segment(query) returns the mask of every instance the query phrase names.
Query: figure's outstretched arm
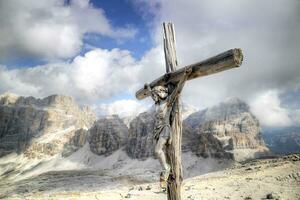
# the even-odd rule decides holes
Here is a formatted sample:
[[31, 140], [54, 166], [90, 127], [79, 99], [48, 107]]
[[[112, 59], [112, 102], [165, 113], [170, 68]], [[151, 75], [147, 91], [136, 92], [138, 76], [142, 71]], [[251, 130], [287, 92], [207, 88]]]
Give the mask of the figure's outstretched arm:
[[169, 107], [173, 105], [173, 104], [177, 99], [182, 90], [185, 83], [189, 74], [191, 73], [190, 69], [189, 71], [185, 71], [185, 72], [177, 84], [175, 88], [172, 92], [167, 99], [167, 106]]

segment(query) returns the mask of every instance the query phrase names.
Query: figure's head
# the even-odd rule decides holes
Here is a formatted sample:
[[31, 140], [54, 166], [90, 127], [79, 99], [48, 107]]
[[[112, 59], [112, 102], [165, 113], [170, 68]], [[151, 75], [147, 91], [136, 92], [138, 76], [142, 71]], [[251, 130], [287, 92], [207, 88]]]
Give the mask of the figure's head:
[[152, 99], [156, 102], [154, 103], [159, 103], [161, 101], [166, 99], [168, 95], [168, 88], [163, 86], [157, 86], [153, 88], [152, 91], [151, 95]]

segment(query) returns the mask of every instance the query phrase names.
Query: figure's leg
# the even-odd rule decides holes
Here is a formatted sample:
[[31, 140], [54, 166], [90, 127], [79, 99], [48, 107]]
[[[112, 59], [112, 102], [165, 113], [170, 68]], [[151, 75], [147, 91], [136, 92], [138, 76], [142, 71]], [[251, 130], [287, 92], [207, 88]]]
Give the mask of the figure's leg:
[[160, 163], [163, 168], [163, 173], [164, 179], [167, 179], [169, 175], [170, 169], [170, 167], [166, 160], [166, 152], [164, 151], [164, 147], [165, 147], [167, 143], [167, 139], [163, 138], [165, 137], [160, 137], [155, 147], [155, 153], [157, 157], [158, 158]]
[[155, 149], [155, 153], [157, 157], [158, 158], [161, 165], [165, 170], [166, 168], [166, 158], [165, 154], [164, 149], [163, 149], [166, 144], [167, 140], [165, 138], [161, 137], [160, 136], [156, 144]]

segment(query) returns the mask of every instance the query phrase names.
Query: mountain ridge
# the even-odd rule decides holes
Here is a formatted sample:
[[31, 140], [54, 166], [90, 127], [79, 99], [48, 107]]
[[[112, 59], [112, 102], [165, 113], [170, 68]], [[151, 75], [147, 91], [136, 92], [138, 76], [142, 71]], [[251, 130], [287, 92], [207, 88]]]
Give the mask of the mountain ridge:
[[[90, 108], [78, 106], [74, 100], [70, 97], [54, 95], [41, 99], [36, 99], [32, 97], [21, 97], [1, 95], [0, 103], [0, 152], [13, 142], [17, 144], [9, 149], [9, 153], [16, 151], [19, 155], [15, 163], [1, 166], [3, 173], [9, 175], [8, 171], [12, 170], [14, 175], [21, 176], [24, 170], [29, 171], [34, 170], [29, 174], [36, 174], [48, 171], [62, 169], [56, 167], [58, 163], [65, 163], [73, 169], [77, 166], [81, 169], [88, 168], [89, 163], [94, 163], [91, 167], [101, 167], [95, 162], [101, 158], [106, 160], [114, 166], [112, 170], [119, 169], [121, 173], [137, 160], [141, 163], [151, 161], [154, 166], [149, 166], [150, 174], [160, 169], [157, 161], [153, 163], [154, 154], [153, 131], [155, 118], [153, 109], [134, 117], [128, 128], [123, 119], [117, 116], [108, 116], [97, 119], [94, 112]], [[183, 124], [183, 154], [185, 168], [189, 175], [217, 169], [224, 165], [228, 166], [237, 159], [235, 151], [237, 146], [232, 145], [233, 149], [228, 149], [228, 144], [224, 146], [224, 139], [230, 140], [229, 135], [220, 139], [216, 133], [224, 133], [222, 126], [228, 122], [231, 126], [231, 130], [236, 131], [236, 124], [242, 124], [241, 135], [250, 130], [259, 130], [259, 125], [248, 111], [247, 105], [239, 100], [232, 100], [228, 103], [222, 103], [217, 107], [209, 108], [190, 115], [185, 120]], [[248, 147], [238, 149], [248, 155], [239, 155], [239, 160], [258, 157], [255, 146], [249, 158]], [[239, 114], [245, 115], [249, 119], [242, 123]], [[190, 116], [201, 116], [193, 118], [193, 125], [189, 125]], [[216, 132], [207, 131], [206, 127], [215, 128]], [[140, 164], [144, 168], [134, 172], [141, 173], [145, 168], [144, 164]], [[36, 165], [31, 163], [34, 158]], [[25, 147], [21, 141], [26, 141]], [[12, 133], [13, 137], [6, 137]], [[16, 142], [13, 138], [20, 138]], [[259, 133], [254, 131], [254, 135]], [[124, 156], [118, 157], [119, 154]]]

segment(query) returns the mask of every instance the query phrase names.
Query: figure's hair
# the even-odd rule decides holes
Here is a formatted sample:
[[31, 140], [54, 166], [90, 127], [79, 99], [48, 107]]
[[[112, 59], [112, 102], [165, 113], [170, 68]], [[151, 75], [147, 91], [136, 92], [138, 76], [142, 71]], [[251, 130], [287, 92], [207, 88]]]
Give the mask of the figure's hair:
[[166, 98], [168, 95], [168, 88], [163, 86], [156, 86], [151, 90], [158, 96], [159, 96], [160, 99], [166, 99]]

